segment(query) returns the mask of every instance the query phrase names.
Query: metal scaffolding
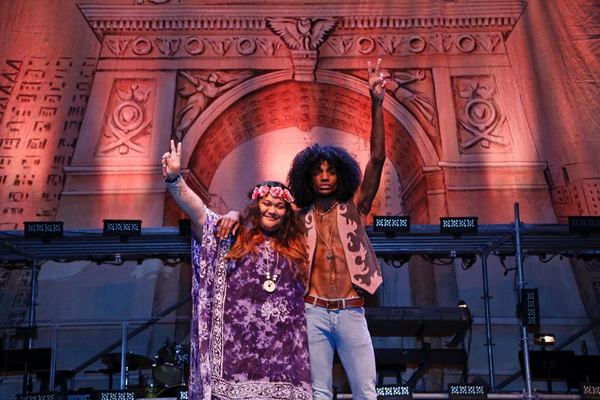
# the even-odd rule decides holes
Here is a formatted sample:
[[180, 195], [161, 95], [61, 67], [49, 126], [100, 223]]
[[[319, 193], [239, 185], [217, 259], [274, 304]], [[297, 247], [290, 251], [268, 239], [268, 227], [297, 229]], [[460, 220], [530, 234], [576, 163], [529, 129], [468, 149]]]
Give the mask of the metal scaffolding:
[[[483, 294], [489, 381], [491, 388], [496, 388], [488, 280], [488, 256], [514, 256], [518, 261], [518, 289], [522, 288], [524, 280], [521, 262], [523, 254], [538, 256], [560, 255], [567, 257], [593, 258], [600, 256], [600, 234], [584, 234], [571, 232], [566, 224], [522, 224], [519, 219], [518, 204], [515, 204], [515, 220], [514, 224], [479, 225], [478, 232], [456, 235], [440, 233], [439, 225], [412, 225], [409, 233], [399, 233], [392, 237], [367, 229], [373, 247], [378, 256], [405, 260], [412, 255], [422, 255], [441, 258], [454, 258], [479, 256], [482, 262]], [[103, 236], [102, 229], [65, 229], [63, 237], [48, 240], [25, 238], [22, 231], [0, 231], [0, 267], [9, 268], [30, 267], [36, 269], [48, 260], [63, 262], [78, 260], [90, 260], [100, 263], [108, 261], [139, 261], [156, 258], [171, 262], [175, 260], [188, 261], [190, 257], [190, 236], [180, 234], [178, 227], [143, 228], [140, 236], [122, 237]], [[533, 398], [527, 361], [525, 366], [526, 388], [525, 398]], [[527, 331], [522, 327], [522, 348], [527, 355]], [[32, 292], [37, 291], [35, 279], [32, 283]], [[36, 321], [29, 321], [33, 326]]]

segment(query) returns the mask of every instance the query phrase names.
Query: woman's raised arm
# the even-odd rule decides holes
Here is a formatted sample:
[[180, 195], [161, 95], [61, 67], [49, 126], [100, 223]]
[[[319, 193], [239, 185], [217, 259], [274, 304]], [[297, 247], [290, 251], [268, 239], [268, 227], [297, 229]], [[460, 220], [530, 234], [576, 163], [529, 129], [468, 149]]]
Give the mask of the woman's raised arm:
[[194, 227], [198, 228], [204, 225], [206, 217], [205, 206], [202, 200], [186, 183], [181, 175], [181, 142], [176, 145], [174, 140], [170, 140], [170, 151], [165, 153], [162, 157], [162, 168], [165, 179], [166, 187], [173, 198], [178, 205], [190, 219]]

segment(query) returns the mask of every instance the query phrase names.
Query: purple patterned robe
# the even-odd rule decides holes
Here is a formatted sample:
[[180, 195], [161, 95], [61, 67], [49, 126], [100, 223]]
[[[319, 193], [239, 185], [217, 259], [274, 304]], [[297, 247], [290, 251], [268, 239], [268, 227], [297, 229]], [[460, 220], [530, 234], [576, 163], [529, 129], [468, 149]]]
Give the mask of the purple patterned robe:
[[[263, 400], [274, 399], [299, 400], [312, 399], [304, 302], [304, 286], [292, 276], [289, 260], [275, 252], [267, 242], [260, 244], [258, 256], [247, 256], [235, 262], [223, 260], [231, 245], [231, 241], [220, 241], [215, 236], [217, 215], [205, 208], [207, 218], [200, 243], [194, 235], [192, 239], [192, 261], [193, 267], [191, 348], [189, 394], [190, 400], [229, 399], [248, 399]], [[262, 287], [266, 274], [278, 275], [275, 292], [267, 293]]]

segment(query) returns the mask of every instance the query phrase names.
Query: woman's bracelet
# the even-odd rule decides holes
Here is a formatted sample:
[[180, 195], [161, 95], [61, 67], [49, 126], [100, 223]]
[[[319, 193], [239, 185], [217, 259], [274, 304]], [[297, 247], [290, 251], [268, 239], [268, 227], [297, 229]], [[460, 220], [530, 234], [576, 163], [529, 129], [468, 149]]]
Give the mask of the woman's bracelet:
[[172, 186], [177, 186], [178, 182], [182, 177], [183, 176], [179, 173], [173, 178], [166, 177], [164, 180], [164, 181], [167, 186], [167, 187]]

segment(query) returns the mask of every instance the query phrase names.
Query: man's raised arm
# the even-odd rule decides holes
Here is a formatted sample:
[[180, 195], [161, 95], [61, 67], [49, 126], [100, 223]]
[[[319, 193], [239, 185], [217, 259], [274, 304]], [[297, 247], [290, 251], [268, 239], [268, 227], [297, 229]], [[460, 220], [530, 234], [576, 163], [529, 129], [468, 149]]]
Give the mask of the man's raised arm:
[[371, 209], [372, 203], [379, 188], [382, 173], [386, 155], [385, 150], [385, 136], [383, 110], [383, 101], [385, 93], [385, 80], [380, 72], [381, 59], [378, 59], [374, 69], [369, 61], [368, 63], [368, 74], [369, 88], [371, 99], [371, 111], [372, 121], [370, 143], [370, 156], [364, 172], [364, 177], [360, 187], [358, 201], [358, 210], [363, 215], [367, 215]]

